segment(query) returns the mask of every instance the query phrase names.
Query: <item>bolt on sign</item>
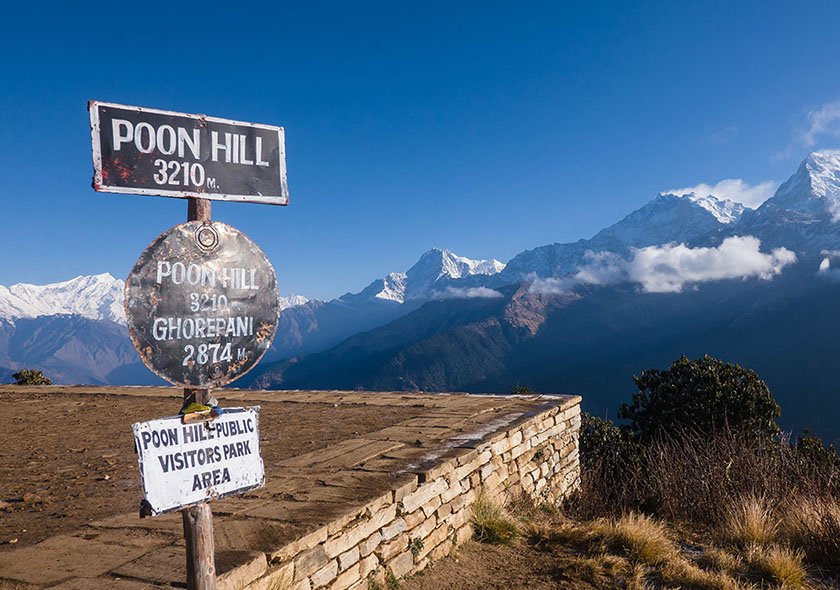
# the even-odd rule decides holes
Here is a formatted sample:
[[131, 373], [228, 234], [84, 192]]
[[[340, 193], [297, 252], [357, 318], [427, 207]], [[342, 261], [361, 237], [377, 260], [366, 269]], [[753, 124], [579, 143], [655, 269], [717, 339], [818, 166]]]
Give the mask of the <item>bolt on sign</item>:
[[144, 496], [153, 515], [166, 512], [262, 486], [264, 482], [264, 465], [260, 456], [259, 433], [259, 407], [247, 408], [229, 408], [215, 421], [204, 423], [183, 424], [179, 416], [153, 420], [132, 425], [139, 460]]
[[93, 188], [98, 191], [250, 202], [287, 206], [289, 197], [286, 175], [284, 129], [280, 127], [234, 121], [226, 119], [95, 101], [88, 104], [91, 123], [94, 170]]
[[278, 321], [279, 299], [275, 272], [262, 250], [243, 233], [223, 223], [194, 221], [181, 224], [163, 233], [143, 252], [126, 280], [125, 305], [130, 336], [144, 363], [151, 371], [171, 383], [185, 387], [214, 388], [223, 386], [242, 376], [256, 365], [268, 349], [275, 335]]

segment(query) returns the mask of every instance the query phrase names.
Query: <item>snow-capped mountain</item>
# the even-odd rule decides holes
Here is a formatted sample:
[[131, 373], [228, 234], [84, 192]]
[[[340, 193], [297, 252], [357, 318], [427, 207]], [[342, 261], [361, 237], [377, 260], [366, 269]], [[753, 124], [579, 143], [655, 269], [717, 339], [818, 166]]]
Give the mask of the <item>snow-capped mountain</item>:
[[692, 192], [678, 195], [686, 199], [708, 211], [722, 224], [729, 224], [738, 222], [742, 216], [746, 208], [743, 204], [729, 199], [721, 199], [711, 194], [703, 195]]
[[827, 150], [810, 153], [790, 178], [778, 188], [774, 196], [767, 200], [755, 211], [747, 210], [739, 223], [734, 224], [730, 233], [736, 231], [744, 235], [753, 235], [761, 239], [768, 246], [782, 246], [795, 250], [802, 258], [813, 258], [819, 256], [822, 250], [840, 250], [840, 150]]
[[106, 273], [89, 276], [79, 276], [66, 281], [43, 285], [37, 285], [20, 283], [7, 287], [0, 285], [0, 318], [11, 320], [63, 314], [76, 315], [95, 320], [108, 320], [124, 325], [126, 321], [123, 304], [124, 292], [124, 282]]
[[[78, 315], [88, 319], [99, 320], [107, 320], [123, 325], [127, 324], [124, 308], [124, 281], [106, 273], [97, 275], [81, 276], [65, 281], [43, 285], [37, 285], [20, 283], [7, 287], [0, 285], [0, 319], [13, 321], [17, 319], [59, 315]], [[282, 310], [305, 304], [310, 299], [292, 293], [289, 297], [279, 297], [279, 309]]]
[[[496, 275], [505, 267], [499, 260], [475, 260], [457, 255], [445, 249], [433, 248], [423, 254], [415, 264], [405, 272], [394, 272], [372, 282], [360, 292], [348, 293], [328, 302], [313, 300], [282, 312], [277, 336], [270, 352], [270, 358], [282, 359], [326, 349], [355, 334], [384, 325], [415, 310], [429, 300], [453, 297], [463, 293], [472, 293], [469, 289], [471, 279], [478, 282]], [[463, 288], [450, 288], [456, 285]]]
[[758, 211], [771, 212], [779, 212], [784, 211], [801, 214], [815, 218], [830, 216], [832, 221], [840, 221], [840, 150], [827, 150], [812, 153], [802, 162], [797, 171], [790, 179], [780, 186], [775, 195], [760, 207]]
[[[294, 358], [299, 386], [467, 388], [503, 387], [497, 376], [510, 369], [512, 378], [521, 376], [507, 364], [533, 358], [542, 367], [555, 367], [558, 357], [573, 360], [587, 340], [606, 355], [617, 326], [635, 322], [641, 327], [616, 336], [616, 348], [634, 340], [626, 335], [643, 333], [655, 344], [667, 332], [680, 335], [689, 323], [707, 330], [713, 321], [732, 328], [727, 341], [738, 342], [738, 323], [754, 317], [756, 330], [768, 330], [768, 337], [757, 333], [755, 341], [772, 341], [777, 320], [760, 310], [783, 304], [792, 293], [804, 297], [809, 288], [818, 297], [838, 283], [816, 278], [825, 250], [840, 251], [840, 151], [812, 153], [775, 195], [755, 210], [706, 193], [662, 194], [591, 237], [573, 243], [545, 245], [519, 254], [506, 265], [496, 260], [472, 260], [442, 249], [428, 250], [408, 271], [391, 273], [357, 292], [326, 302], [291, 296], [281, 299], [280, 327], [267, 362]], [[108, 275], [95, 275], [49, 285], [0, 287], [0, 370], [27, 367], [42, 368], [63, 382], [141, 383], [151, 375], [137, 362], [123, 324], [122, 281]], [[697, 287], [679, 294], [639, 288], [650, 279], [644, 272], [687, 274]], [[371, 350], [386, 351], [375, 357], [384, 362], [394, 353], [393, 368], [379, 368], [377, 380], [372, 380]], [[673, 314], [661, 325], [645, 324], [661, 316], [659, 302], [667, 302]], [[587, 339], [588, 324], [603, 321], [601, 336]], [[730, 313], [723, 302], [732, 296], [742, 311]], [[574, 299], [574, 312], [558, 320], [561, 308]], [[787, 319], [794, 321], [805, 303], [793, 305]], [[532, 290], [534, 276], [546, 279], [541, 290]], [[548, 329], [556, 331], [541, 343], [532, 341]], [[344, 341], [354, 343], [354, 357], [340, 347]], [[783, 265], [777, 259], [781, 248], [790, 249]], [[570, 338], [567, 348], [558, 348], [556, 338]], [[339, 380], [334, 383], [319, 383], [312, 375]], [[346, 381], [350, 366], [359, 380]], [[493, 362], [475, 356], [493, 353]], [[758, 263], [770, 266], [746, 273]], [[696, 278], [711, 269], [704, 283]], [[522, 379], [533, 369], [523, 367]], [[519, 349], [530, 341], [534, 349]]]
[[676, 242], [690, 244], [705, 243], [728, 228], [736, 225], [744, 211], [744, 205], [710, 195], [697, 195], [690, 193], [682, 196], [671, 194], [660, 194], [640, 208], [632, 212], [618, 222], [600, 231], [590, 239], [584, 239], [571, 243], [559, 243], [543, 246], [523, 252], [512, 259], [498, 277], [496, 284], [505, 284], [522, 280], [532, 276], [541, 277], [559, 277], [574, 273], [583, 262], [589, 252], [608, 252], [624, 254], [631, 248], [639, 248]]
[[374, 299], [402, 303], [411, 300], [421, 300], [431, 298], [443, 282], [475, 276], [488, 276], [497, 274], [505, 268], [505, 264], [497, 260], [475, 260], [460, 256], [446, 249], [433, 248], [423, 254], [418, 261], [404, 273], [390, 273], [384, 278], [375, 280], [359, 293], [343, 295], [339, 300], [348, 303], [358, 303]]
[[308, 298], [301, 295], [291, 294], [287, 297], [279, 296], [279, 310], [282, 311], [286, 309], [306, 304], [309, 300]]
[[[840, 151], [812, 153], [777, 193], [755, 210], [710, 194], [662, 194], [591, 238], [572, 243], [546, 245], [519, 254], [499, 273], [454, 279], [471, 289], [491, 288], [496, 296], [416, 302], [408, 297], [414, 272], [433, 281], [437, 273], [419, 263], [410, 271], [371, 285], [370, 294], [401, 292], [404, 304], [390, 307], [414, 309], [378, 326], [369, 326], [311, 354], [260, 367], [251, 377], [260, 387], [502, 392], [524, 382], [539, 391], [582, 393], [590, 411], [599, 413], [614, 407], [632, 386], [631, 375], [647, 368], [664, 367], [683, 354], [693, 358], [705, 353], [758, 370], [786, 411], [785, 426], [795, 430], [807, 426], [833, 437], [838, 436], [836, 389], [838, 366], [833, 351], [840, 314], [840, 284], [832, 267], [840, 251]], [[692, 282], [689, 289], [649, 288], [647, 280], [679, 280]]]

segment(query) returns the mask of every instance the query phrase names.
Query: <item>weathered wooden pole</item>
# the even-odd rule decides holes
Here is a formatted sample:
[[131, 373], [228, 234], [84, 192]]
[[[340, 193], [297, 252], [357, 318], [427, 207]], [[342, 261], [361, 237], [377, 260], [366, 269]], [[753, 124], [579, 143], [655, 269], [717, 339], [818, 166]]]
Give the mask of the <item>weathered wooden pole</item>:
[[[216, 590], [216, 580], [214, 536], [212, 513], [209, 503], [205, 502], [182, 510], [183, 527], [186, 545], [187, 590]], [[209, 199], [188, 198], [188, 221], [209, 221], [211, 214], [211, 203]], [[191, 403], [208, 404], [210, 397], [210, 389], [185, 388], [183, 394], [184, 404]]]

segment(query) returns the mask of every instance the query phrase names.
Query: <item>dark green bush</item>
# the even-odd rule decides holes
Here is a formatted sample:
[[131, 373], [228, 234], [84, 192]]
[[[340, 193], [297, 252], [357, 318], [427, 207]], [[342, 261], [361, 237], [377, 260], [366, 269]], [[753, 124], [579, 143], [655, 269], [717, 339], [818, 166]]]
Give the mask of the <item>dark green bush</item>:
[[48, 378], [40, 371], [28, 369], [22, 369], [22, 370], [12, 375], [17, 385], [52, 385], [52, 381]]
[[513, 395], [537, 395], [537, 392], [529, 386], [517, 385], [512, 388], [510, 393]]
[[735, 435], [767, 440], [780, 432], [776, 419], [780, 416], [780, 408], [767, 386], [755, 372], [705, 355], [693, 361], [682, 355], [667, 370], [649, 369], [632, 378], [638, 389], [631, 404], [620, 404], [619, 417], [627, 420], [636, 439], [643, 440], [662, 435], [672, 435], [687, 431], [710, 435], [725, 431]]

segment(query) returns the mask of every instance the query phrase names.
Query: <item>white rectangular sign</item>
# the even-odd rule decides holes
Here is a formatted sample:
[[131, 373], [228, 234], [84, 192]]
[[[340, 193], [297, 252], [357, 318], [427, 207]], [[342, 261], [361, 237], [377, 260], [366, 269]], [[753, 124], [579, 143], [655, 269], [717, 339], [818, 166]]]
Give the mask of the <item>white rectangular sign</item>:
[[132, 424], [139, 461], [144, 496], [154, 514], [182, 508], [186, 506], [259, 487], [264, 486], [264, 466], [260, 455], [259, 436], [259, 407], [244, 408], [227, 408], [219, 418], [207, 422], [183, 424], [180, 415]]

